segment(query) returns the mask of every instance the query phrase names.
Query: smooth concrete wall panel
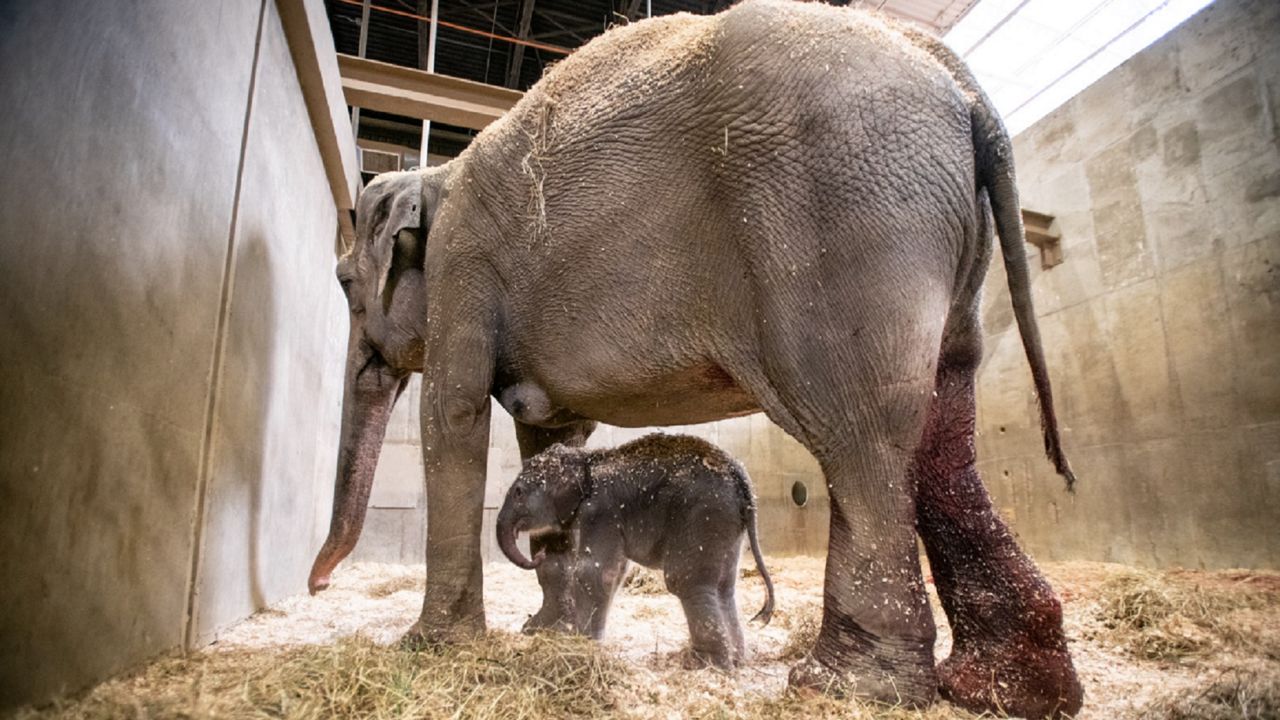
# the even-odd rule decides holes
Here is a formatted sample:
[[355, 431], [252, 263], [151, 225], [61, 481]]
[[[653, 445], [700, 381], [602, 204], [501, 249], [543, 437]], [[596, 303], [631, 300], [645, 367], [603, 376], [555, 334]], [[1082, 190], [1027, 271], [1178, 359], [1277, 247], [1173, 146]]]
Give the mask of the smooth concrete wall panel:
[[[274, 5], [270, 0], [231, 0], [219, 3], [9, 3], [0, 33], [0, 234], [0, 634], [0, 709], [76, 689], [185, 643], [207, 639], [228, 623], [304, 586], [306, 567], [327, 522], [336, 453], [346, 310], [333, 278], [335, 210]], [[202, 568], [195, 597], [190, 583], [194, 567]]]
[[980, 466], [997, 505], [1035, 556], [1043, 558], [1105, 560], [1159, 566], [1280, 568], [1280, 483], [1280, 186], [1280, 132], [1275, 109], [1280, 66], [1280, 4], [1263, 0], [1219, 0], [1014, 139], [1023, 206], [1055, 215], [1063, 231], [1064, 263], [1044, 271], [1033, 254], [1033, 291], [1067, 450], [1080, 481], [1076, 495], [1067, 495], [1042, 455], [1029, 377], [1009, 312], [1005, 279], [999, 263], [993, 263], [983, 304], [987, 350], [978, 380]]
[[216, 323], [260, 0], [217, 3], [8, 2], [0, 35], [0, 234], [0, 588], [0, 707], [82, 685], [179, 643], [183, 631], [197, 479]]
[[305, 591], [306, 574], [327, 526], [317, 526], [318, 507], [329, 510], [336, 454], [328, 450], [338, 437], [343, 349], [326, 347], [327, 337], [346, 337], [345, 304], [333, 273], [333, 239], [337, 232], [336, 211], [314, 136], [305, 130], [310, 122], [274, 2], [267, 2], [252, 109], [248, 129], [237, 227], [232, 248], [230, 303], [211, 445], [212, 460], [205, 505], [194, 636], [204, 642], [229, 624], [281, 598]]

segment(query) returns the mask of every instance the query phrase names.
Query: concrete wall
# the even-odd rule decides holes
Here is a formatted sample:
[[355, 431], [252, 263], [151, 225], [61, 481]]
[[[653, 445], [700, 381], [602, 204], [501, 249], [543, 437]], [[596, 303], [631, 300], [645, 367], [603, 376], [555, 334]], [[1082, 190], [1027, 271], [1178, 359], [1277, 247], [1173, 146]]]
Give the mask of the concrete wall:
[[1023, 205], [1058, 217], [1064, 237], [1065, 262], [1034, 277], [1034, 294], [1068, 451], [1080, 480], [1078, 494], [1067, 496], [1042, 454], [1029, 375], [1012, 321], [1005, 280], [998, 263], [988, 280], [984, 309], [987, 343], [979, 390], [979, 451], [981, 470], [1001, 509], [1036, 558], [1105, 560], [1156, 566], [1280, 568], [1280, 277], [1280, 157], [1277, 104], [1280, 96], [1280, 5], [1272, 0], [1219, 0], [1019, 136], [1015, 143]]
[[[815, 460], [801, 445], [762, 415], [757, 415], [701, 425], [663, 428], [662, 432], [695, 434], [721, 446], [745, 465], [755, 485], [760, 507], [758, 523], [762, 548], [771, 555], [825, 554], [828, 524], [828, 507], [825, 483]], [[379, 463], [364, 532], [351, 559], [387, 562], [422, 563], [425, 555], [425, 510], [418, 413], [419, 377], [415, 377], [395, 409]], [[511, 418], [495, 401], [491, 428], [483, 548], [486, 559], [505, 561], [495, 543], [494, 522], [507, 490], [519, 471], [520, 458]], [[659, 429], [629, 429], [602, 425], [590, 438], [589, 447], [613, 447]], [[791, 500], [791, 488], [796, 481], [805, 484], [809, 501], [801, 508]]]
[[332, 276], [336, 216], [273, 1], [179, 2], [155, 1], [131, 3], [10, 3], [0, 40], [0, 353], [0, 709], [77, 688], [164, 651], [212, 637], [221, 626], [304, 586], [307, 564], [327, 521], [340, 397], [345, 308]]

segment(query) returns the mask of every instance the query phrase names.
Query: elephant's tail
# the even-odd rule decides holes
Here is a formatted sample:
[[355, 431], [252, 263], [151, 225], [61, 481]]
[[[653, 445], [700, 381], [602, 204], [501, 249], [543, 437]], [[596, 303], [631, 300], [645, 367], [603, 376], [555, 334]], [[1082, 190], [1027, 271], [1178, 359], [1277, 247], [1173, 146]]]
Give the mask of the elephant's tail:
[[1046, 455], [1063, 478], [1069, 491], [1074, 489], [1075, 478], [1062, 448], [1049, 376], [1032, 303], [1030, 278], [1025, 249], [1025, 239], [1013, 161], [1013, 148], [1008, 132], [990, 100], [961, 59], [936, 37], [915, 29], [903, 27], [902, 31], [948, 70], [969, 100], [971, 125], [975, 152], [977, 186], [987, 191], [998, 236], [1016, 321], [1031, 371], [1040, 409], [1041, 425]]
[[757, 507], [752, 486], [744, 468], [740, 464], [732, 462], [733, 473], [738, 483], [744, 504], [743, 517], [750, 546], [758, 572], [764, 583], [766, 591], [765, 604], [757, 614], [751, 618], [751, 622], [760, 621], [764, 626], [769, 623], [775, 607], [775, 595], [774, 586], [763, 557], [758, 538], [757, 525]]
[[760, 621], [764, 626], [769, 624], [775, 605], [775, 598], [773, 582], [763, 558], [758, 539], [756, 517], [757, 513], [754, 503], [748, 511], [747, 532], [752, 553], [759, 573], [765, 585], [766, 593], [765, 604], [757, 614], [751, 618], [751, 622]]
[[1003, 123], [984, 94], [977, 94], [973, 104], [971, 114], [975, 145], [978, 183], [987, 189], [998, 236], [1015, 318], [1030, 368], [1040, 410], [1041, 427], [1046, 455], [1063, 478], [1069, 491], [1074, 489], [1075, 477], [1062, 447], [1052, 394], [1051, 385], [1032, 301], [1024, 232], [1014, 169], [1012, 144]]

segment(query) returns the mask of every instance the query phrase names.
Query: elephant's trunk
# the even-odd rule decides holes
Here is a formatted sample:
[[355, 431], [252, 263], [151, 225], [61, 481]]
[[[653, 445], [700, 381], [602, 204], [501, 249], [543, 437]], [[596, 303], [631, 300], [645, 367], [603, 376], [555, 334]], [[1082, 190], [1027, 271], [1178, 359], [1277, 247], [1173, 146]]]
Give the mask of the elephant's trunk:
[[340, 440], [330, 529], [326, 541], [316, 557], [309, 576], [308, 587], [312, 595], [328, 587], [331, 572], [354, 548], [362, 529], [379, 455], [392, 407], [407, 382], [407, 376], [391, 369], [363, 339], [354, 324], [349, 344], [345, 377]]
[[505, 556], [513, 563], [523, 569], [535, 569], [540, 566], [545, 555], [541, 551], [531, 560], [527, 559], [521, 552], [517, 545], [517, 537], [521, 527], [521, 520], [508, 501], [503, 507], [499, 514], [496, 524], [498, 544]]

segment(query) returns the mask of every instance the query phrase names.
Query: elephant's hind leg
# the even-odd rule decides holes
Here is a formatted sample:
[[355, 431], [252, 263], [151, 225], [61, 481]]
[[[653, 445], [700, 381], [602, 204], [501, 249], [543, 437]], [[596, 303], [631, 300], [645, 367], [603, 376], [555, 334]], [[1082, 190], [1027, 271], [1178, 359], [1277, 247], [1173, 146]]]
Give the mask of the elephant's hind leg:
[[718, 586], [718, 592], [722, 614], [730, 638], [732, 642], [736, 664], [743, 664], [746, 660], [746, 652], [745, 639], [738, 613], [736, 598], [736, 582], [738, 578], [738, 554], [740, 549], [741, 537], [733, 543], [732, 551], [726, 555], [727, 561]]
[[913, 706], [927, 705], [935, 699], [937, 683], [932, 652], [936, 633], [927, 601], [911, 521], [913, 505], [901, 482], [907, 463], [898, 439], [868, 439], [853, 450], [819, 456], [829, 487], [831, 508], [828, 550], [825, 572], [823, 615], [819, 635], [812, 654], [790, 672], [790, 685], [841, 695], [853, 694], [886, 703]]
[[708, 663], [725, 670], [733, 668], [738, 655], [735, 638], [724, 613], [721, 589], [725, 562], [713, 552], [696, 552], [691, 548], [684, 551], [676, 550], [678, 557], [668, 557], [663, 569], [667, 589], [680, 600], [690, 634], [690, 643], [694, 664], [699, 665]]
[[954, 643], [950, 657], [939, 666], [941, 694], [954, 703], [975, 711], [1035, 718], [1075, 714], [1080, 708], [1083, 694], [1067, 648], [1060, 603], [1029, 557], [1019, 549], [1009, 530], [996, 513], [975, 468], [974, 427], [974, 376], [979, 353], [976, 324], [961, 342], [971, 347], [948, 348], [940, 360], [936, 388], [910, 479], [917, 486], [916, 506], [918, 529], [926, 549], [938, 591], [952, 628]]
[[[800, 322], [770, 322], [766, 350], [769, 361], [766, 383], [747, 384], [770, 417], [807, 447], [822, 466], [830, 497], [830, 529], [825, 575], [823, 621], [812, 655], [791, 671], [790, 685], [841, 695], [856, 695], [893, 704], [924, 705], [935, 700], [937, 684], [932, 653], [936, 632], [925, 593], [915, 537], [913, 497], [903, 481], [923, 424], [947, 302], [941, 295], [903, 300], [900, 307], [885, 307], [893, 293], [873, 285], [853, 291], [830, 292], [848, 304], [831, 312], [832, 322], [817, 329]], [[862, 309], [878, 306], [877, 315]]]
[[728, 670], [734, 667], [737, 656], [734, 639], [725, 617], [717, 588], [713, 584], [681, 589], [677, 594], [685, 614], [690, 634], [691, 650], [696, 664], [709, 663], [719, 668]]

